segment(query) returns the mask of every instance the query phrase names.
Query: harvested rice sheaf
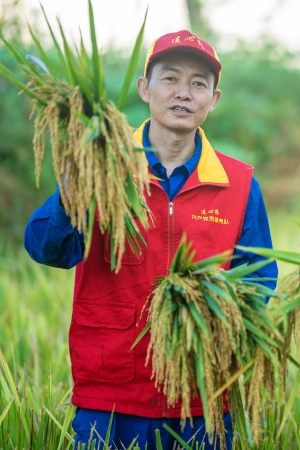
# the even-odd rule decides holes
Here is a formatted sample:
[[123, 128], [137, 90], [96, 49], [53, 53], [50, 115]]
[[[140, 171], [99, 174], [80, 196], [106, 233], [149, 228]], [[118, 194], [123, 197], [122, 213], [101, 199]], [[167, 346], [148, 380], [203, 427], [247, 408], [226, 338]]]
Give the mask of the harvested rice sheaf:
[[[137, 258], [141, 251], [140, 245], [147, 245], [137, 225], [136, 217], [143, 228], [147, 228], [149, 212], [145, 202], [144, 193], [149, 193], [149, 182], [145, 157], [132, 138], [133, 130], [129, 125], [122, 111], [135, 70], [141, 45], [146, 17], [136, 41], [123, 84], [117, 106], [107, 100], [101, 53], [98, 49], [91, 1], [88, 0], [92, 54], [89, 55], [81, 38], [80, 47], [73, 50], [67, 41], [60, 21], [59, 27], [63, 45], [61, 49], [44, 11], [45, 18], [59, 58], [60, 68], [56, 62], [54, 68], [30, 26], [29, 30], [41, 59], [33, 55], [27, 55], [15, 44], [11, 44], [0, 36], [7, 49], [21, 66], [29, 80], [26, 85], [4, 66], [0, 63], [0, 73], [20, 88], [30, 99], [35, 113], [33, 145], [36, 165], [36, 181], [38, 186], [45, 145], [46, 135], [50, 133], [50, 137], [55, 175], [59, 185], [63, 207], [71, 218], [71, 224], [85, 235], [85, 259], [90, 247], [95, 211], [99, 212], [99, 226], [102, 233], [107, 232], [110, 237], [111, 267], [120, 270], [126, 239]], [[68, 196], [64, 188], [64, 176], [68, 185]]]
[[[295, 296], [295, 304], [291, 306], [288, 316], [282, 311], [284, 295], [276, 294], [265, 286], [241, 278], [269, 262], [268, 260], [247, 266], [243, 266], [228, 271], [220, 270], [219, 265], [229, 259], [228, 252], [197, 263], [193, 263], [194, 252], [191, 252], [191, 244], [187, 244], [184, 236], [172, 263], [169, 275], [157, 278], [155, 288], [147, 303], [148, 311], [148, 324], [136, 341], [135, 346], [149, 328], [151, 334], [146, 363], [152, 360], [153, 376], [156, 387], [166, 395], [169, 407], [174, 406], [178, 400], [182, 399], [181, 419], [183, 427], [187, 418], [192, 420], [190, 405], [191, 397], [201, 394], [207, 431], [212, 436], [215, 431], [220, 438], [221, 449], [225, 448], [225, 433], [223, 421], [223, 398], [224, 384], [228, 385], [227, 395], [233, 418], [242, 406], [237, 402], [238, 376], [244, 372], [245, 407], [248, 413], [255, 440], [260, 438], [260, 413], [263, 398], [270, 401], [274, 398], [275, 378], [281, 376], [283, 393], [286, 374], [286, 365], [282, 371], [282, 362], [287, 360], [290, 350], [291, 330], [299, 327], [299, 296]], [[277, 299], [271, 308], [266, 306], [266, 296], [274, 295]]]
[[[108, 230], [114, 243], [117, 256], [117, 271], [120, 267], [122, 256], [125, 250], [125, 240], [128, 233], [139, 235], [140, 231], [134, 219], [135, 212], [139, 213], [139, 219], [143, 225], [147, 227], [147, 208], [137, 205], [137, 211], [133, 210], [132, 201], [128, 194], [130, 188], [134, 200], [145, 204], [144, 191], [148, 189], [148, 174], [143, 153], [134, 151], [133, 130], [129, 125], [123, 113], [118, 110], [114, 104], [108, 102], [105, 109], [98, 109], [98, 113], [85, 121], [84, 97], [78, 87], [71, 87], [64, 83], [60, 86], [53, 86], [51, 93], [38, 86], [33, 90], [47, 103], [44, 108], [39, 109], [35, 121], [34, 152], [36, 160], [36, 175], [38, 183], [43, 155], [47, 130], [50, 130], [51, 145], [55, 175], [60, 188], [61, 198], [64, 208], [71, 219], [71, 224], [86, 236], [88, 235], [87, 212], [93, 199], [95, 199], [99, 214], [99, 225], [102, 233]], [[65, 195], [63, 176], [68, 180], [69, 198]], [[133, 251], [139, 252], [138, 242], [133, 242]], [[62, 104], [68, 111], [68, 115], [62, 116]], [[61, 93], [62, 88], [66, 91], [64, 97]]]

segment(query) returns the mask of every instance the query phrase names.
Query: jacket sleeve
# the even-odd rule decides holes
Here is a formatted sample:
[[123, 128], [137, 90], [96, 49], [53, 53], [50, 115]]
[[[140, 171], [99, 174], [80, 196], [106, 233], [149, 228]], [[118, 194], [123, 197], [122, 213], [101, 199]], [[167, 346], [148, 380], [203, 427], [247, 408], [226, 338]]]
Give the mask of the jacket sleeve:
[[43, 205], [34, 211], [25, 229], [24, 242], [25, 248], [32, 259], [39, 263], [55, 267], [68, 269], [74, 266], [81, 261], [83, 257], [84, 243], [83, 235], [79, 233], [71, 224], [70, 219], [65, 212], [60, 203], [60, 193], [58, 189], [53, 195], [49, 197]]
[[[257, 247], [272, 248], [272, 243], [270, 231], [267, 214], [263, 198], [259, 184], [253, 176], [251, 185], [241, 236], [237, 245], [252, 247]], [[262, 281], [260, 282], [271, 289], [275, 289], [277, 282], [278, 272], [277, 263], [274, 261], [255, 272], [248, 275], [248, 277], [260, 279], [261, 278], [272, 278], [272, 280]], [[255, 263], [265, 258], [249, 252], [244, 252], [235, 248], [234, 255], [239, 257], [236, 259], [232, 259], [231, 268], [233, 268], [246, 263]]]

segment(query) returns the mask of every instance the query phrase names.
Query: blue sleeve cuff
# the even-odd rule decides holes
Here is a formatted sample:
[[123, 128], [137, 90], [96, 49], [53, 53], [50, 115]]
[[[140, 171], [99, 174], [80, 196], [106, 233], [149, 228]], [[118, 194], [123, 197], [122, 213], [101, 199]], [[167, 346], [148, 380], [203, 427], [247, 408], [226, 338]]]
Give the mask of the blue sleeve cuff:
[[63, 209], [60, 203], [60, 192], [58, 189], [54, 194], [47, 199], [43, 205], [34, 212], [25, 229], [24, 243], [25, 247], [32, 259], [42, 264], [68, 269], [74, 266], [83, 259], [84, 237], [71, 225], [70, 218]]
[[[272, 243], [270, 231], [267, 214], [263, 198], [259, 184], [253, 176], [252, 180], [241, 236], [239, 240], [238, 245], [249, 247], [255, 247], [272, 248]], [[275, 289], [278, 275], [278, 270], [277, 263], [274, 261], [248, 276], [250, 277], [257, 278], [258, 283], [260, 278], [272, 278], [272, 280], [262, 280], [261, 283], [272, 289]], [[240, 257], [232, 260], [231, 268], [233, 268], [246, 263], [251, 264], [265, 259], [264, 257], [248, 252], [235, 249], [234, 255]]]

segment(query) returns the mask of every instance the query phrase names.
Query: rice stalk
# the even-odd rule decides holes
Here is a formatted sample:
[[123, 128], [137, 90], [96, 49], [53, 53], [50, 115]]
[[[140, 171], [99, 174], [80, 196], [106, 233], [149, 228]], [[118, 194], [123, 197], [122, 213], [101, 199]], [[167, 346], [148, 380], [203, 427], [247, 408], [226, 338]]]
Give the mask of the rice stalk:
[[[184, 235], [172, 263], [169, 275], [157, 278], [155, 288], [149, 299], [147, 325], [151, 334], [147, 353], [146, 364], [152, 361], [152, 374], [156, 387], [166, 395], [168, 406], [172, 407], [181, 399], [181, 423], [184, 427], [186, 419], [192, 420], [190, 401], [194, 395], [201, 396], [206, 424], [207, 432], [212, 436], [215, 431], [219, 437], [221, 449], [225, 449], [225, 433], [223, 421], [224, 384], [228, 390], [226, 395], [233, 411], [237, 411], [235, 379], [244, 372], [245, 407], [252, 427], [254, 439], [257, 443], [260, 437], [261, 407], [263, 401], [270, 402], [275, 396], [275, 381], [280, 376], [281, 381], [280, 392], [284, 392], [292, 332], [299, 334], [299, 290], [293, 295], [287, 304], [286, 297], [248, 279], [241, 279], [240, 274], [244, 276], [253, 272], [258, 264], [262, 266], [262, 262], [228, 271], [221, 270], [217, 265], [228, 260], [228, 253], [196, 263], [191, 258], [194, 254]], [[271, 306], [267, 308], [265, 300], [270, 295], [275, 296]], [[281, 308], [289, 304], [291, 309], [288, 313]], [[264, 260], [263, 264], [267, 264], [270, 260]], [[138, 336], [135, 345], [140, 340]]]
[[[35, 160], [36, 183], [38, 188], [47, 135], [50, 134], [50, 138], [55, 176], [60, 189], [62, 205], [71, 219], [71, 223], [79, 232], [84, 234], [86, 243], [85, 260], [88, 255], [93, 227], [88, 223], [96, 217], [87, 214], [92, 205], [96, 205], [101, 233], [108, 232], [110, 236], [112, 258], [111, 268], [119, 272], [127, 238], [137, 258], [141, 252], [140, 244], [147, 246], [138, 226], [147, 228], [149, 211], [144, 198], [144, 192], [149, 193], [149, 181], [145, 158], [142, 152], [136, 151], [133, 139], [133, 130], [129, 125], [122, 111], [135, 70], [142, 41], [146, 17], [137, 38], [126, 74], [117, 107], [106, 99], [106, 95], [102, 57], [98, 49], [92, 4], [88, 1], [92, 54], [88, 55], [82, 39], [80, 47], [73, 51], [66, 38], [62, 25], [58, 22], [63, 44], [61, 48], [44, 11], [44, 15], [59, 58], [64, 79], [60, 79], [51, 67], [42, 73], [31, 61], [35, 61], [43, 70], [45, 63], [32, 55], [23, 55], [21, 50], [8, 42], [0, 35], [4, 44], [29, 78], [26, 86], [1, 64], [0, 72], [21, 89], [30, 98], [35, 115], [33, 144]], [[29, 30], [39, 54], [50, 64], [44, 49], [29, 25]], [[68, 194], [64, 188], [64, 176], [68, 184]]]

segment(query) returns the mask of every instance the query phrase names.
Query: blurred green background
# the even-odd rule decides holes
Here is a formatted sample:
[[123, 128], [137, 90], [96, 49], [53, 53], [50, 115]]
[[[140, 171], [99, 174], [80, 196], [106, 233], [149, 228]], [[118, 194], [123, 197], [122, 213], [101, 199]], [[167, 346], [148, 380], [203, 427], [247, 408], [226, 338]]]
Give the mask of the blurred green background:
[[[293, 217], [299, 218], [298, 207], [300, 167], [298, 162], [300, 155], [300, 129], [299, 124], [300, 112], [299, 53], [291, 53], [280, 43], [266, 35], [250, 47], [246, 40], [236, 41], [234, 48], [224, 53], [219, 53], [223, 68], [221, 83], [222, 99], [215, 111], [209, 116], [203, 127], [209, 139], [215, 148], [253, 165], [255, 169], [255, 175], [261, 184], [271, 220], [271, 226], [281, 228], [285, 226], [293, 228], [291, 224]], [[47, 147], [43, 166], [40, 190], [36, 189], [34, 175], [34, 161], [32, 147], [33, 121], [29, 119], [31, 108], [29, 101], [14, 88], [4, 77], [0, 76], [0, 226], [2, 250], [8, 245], [21, 247], [23, 238], [23, 229], [31, 213], [56, 187], [51, 162], [50, 146]], [[2, 0], [0, 14], [0, 30], [8, 39], [18, 42], [27, 54], [35, 51], [24, 40], [24, 21], [18, 12], [23, 0]], [[104, 56], [107, 88], [110, 99], [117, 100], [127, 63], [127, 56], [111, 47]], [[213, 44], [215, 48], [222, 47], [222, 36], [211, 29], [203, 17], [203, 0], [186, 0], [191, 29]], [[148, 115], [148, 106], [141, 101], [133, 83], [125, 110], [131, 125], [137, 127]], [[33, 11], [32, 24], [42, 42], [49, 42], [46, 32], [39, 24], [40, 11]], [[0, 43], [0, 60], [14, 72], [20, 70]], [[146, 49], [142, 50], [136, 76], [142, 75]], [[55, 65], [55, 50], [48, 48], [49, 54]], [[299, 239], [287, 244], [294, 249]]]

